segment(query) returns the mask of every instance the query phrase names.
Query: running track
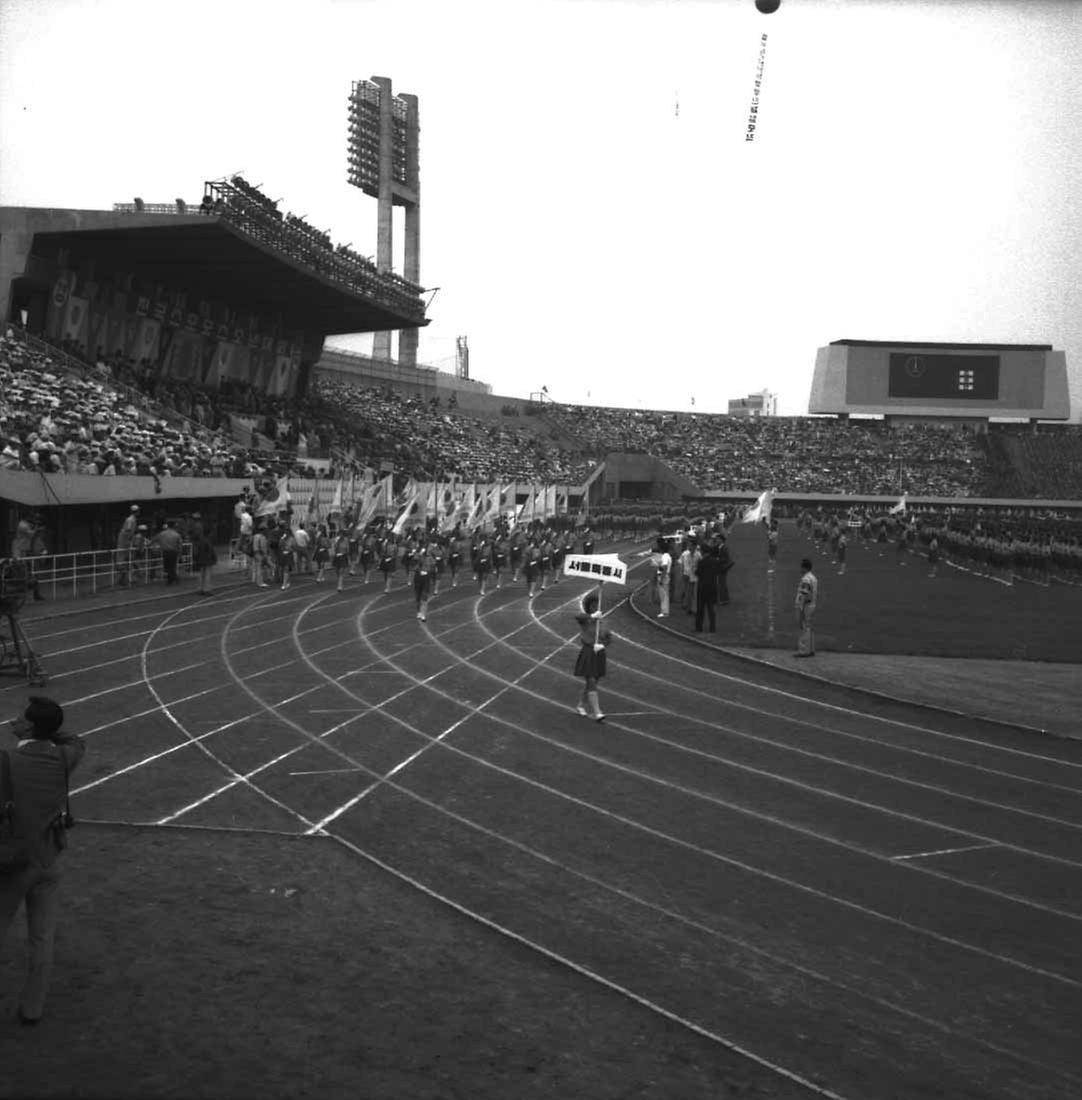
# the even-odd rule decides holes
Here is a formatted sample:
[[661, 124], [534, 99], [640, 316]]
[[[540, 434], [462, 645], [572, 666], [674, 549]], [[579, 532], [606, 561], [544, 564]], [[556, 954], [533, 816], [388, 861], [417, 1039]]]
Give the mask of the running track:
[[[657, 631], [623, 603], [611, 609], [610, 675], [602, 684], [604, 726], [575, 715], [573, 616], [583, 585], [564, 579], [529, 603], [521, 584], [480, 596], [468, 582], [433, 599], [425, 625], [415, 619], [411, 592], [353, 581], [345, 594], [302, 577], [289, 592], [231, 585], [210, 600], [167, 597], [38, 621], [28, 628], [56, 694], [91, 747], [72, 798], [79, 819], [332, 835], [361, 859], [447, 903], [447, 921], [475, 921], [627, 999], [628, 1007], [695, 1031], [710, 1049], [745, 1057], [787, 1095], [868, 1100], [921, 1097], [1062, 1098], [1082, 1095], [1082, 743], [1048, 739], [796, 681]], [[13, 716], [26, 687], [3, 680], [0, 717]]]

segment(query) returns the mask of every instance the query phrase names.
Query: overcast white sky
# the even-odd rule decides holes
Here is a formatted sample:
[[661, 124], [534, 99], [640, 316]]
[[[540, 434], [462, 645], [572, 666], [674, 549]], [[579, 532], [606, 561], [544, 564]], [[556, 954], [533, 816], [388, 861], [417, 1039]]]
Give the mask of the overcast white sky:
[[[728, 399], [769, 387], [786, 415], [806, 414], [816, 347], [838, 338], [1047, 343], [1066, 350], [1077, 418], [1082, 406], [1082, 6], [1071, 0], [784, 0], [774, 16], [757, 14], [753, 0], [328, 0], [154, 4], [124, 0], [0, 0], [0, 203], [106, 209], [117, 201], [199, 201], [203, 180], [239, 171], [282, 205], [367, 255], [375, 251], [376, 203], [346, 183], [347, 98], [351, 80], [383, 75], [421, 101], [422, 283], [438, 288], [421, 341], [421, 360], [451, 369], [456, 335], [469, 337], [472, 375], [506, 394], [524, 395], [544, 384], [557, 400], [723, 412]], [[752, 143], [744, 132], [762, 33], [768, 34], [758, 128]], [[336, 337], [333, 342], [367, 349], [368, 339]]]

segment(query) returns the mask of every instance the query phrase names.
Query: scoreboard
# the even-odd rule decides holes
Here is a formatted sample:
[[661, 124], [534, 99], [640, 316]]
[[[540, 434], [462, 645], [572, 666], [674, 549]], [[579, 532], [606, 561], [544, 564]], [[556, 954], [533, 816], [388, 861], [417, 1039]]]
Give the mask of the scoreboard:
[[809, 413], [850, 413], [916, 417], [1068, 419], [1070, 411], [1065, 355], [1048, 345], [918, 344], [871, 341], [839, 340], [818, 350], [809, 406]]

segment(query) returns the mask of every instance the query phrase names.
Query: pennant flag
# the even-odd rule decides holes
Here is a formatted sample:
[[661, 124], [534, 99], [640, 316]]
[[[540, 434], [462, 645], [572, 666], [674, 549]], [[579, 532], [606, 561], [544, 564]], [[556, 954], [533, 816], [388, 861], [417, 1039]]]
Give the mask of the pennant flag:
[[382, 501], [385, 489], [382, 482], [378, 482], [366, 488], [361, 504], [355, 526], [358, 530], [363, 531], [373, 519]]
[[328, 516], [342, 514], [342, 507], [343, 487], [344, 479], [340, 477], [336, 484], [328, 512]]
[[776, 490], [765, 490], [757, 499], [754, 505], [744, 515], [741, 522], [750, 523], [756, 523], [762, 520], [770, 521], [773, 500]]
[[393, 532], [396, 536], [401, 535], [414, 512], [418, 507], [420, 494], [415, 486], [393, 527]]
[[278, 479], [274, 487], [269, 490], [262, 498], [255, 512], [255, 517], [275, 516], [280, 512], [287, 511], [290, 501], [290, 497], [288, 489], [289, 475]]
[[320, 509], [319, 506], [319, 491], [320, 487], [318, 475], [315, 480], [312, 492], [308, 503], [307, 514], [309, 521], [318, 523]]
[[618, 555], [569, 555], [565, 558], [563, 570], [565, 575], [581, 577], [595, 582], [624, 584], [626, 580], [627, 565], [617, 556]]
[[893, 515], [898, 514], [904, 514], [907, 509], [907, 494], [904, 493], [895, 505], [889, 509], [889, 514]]

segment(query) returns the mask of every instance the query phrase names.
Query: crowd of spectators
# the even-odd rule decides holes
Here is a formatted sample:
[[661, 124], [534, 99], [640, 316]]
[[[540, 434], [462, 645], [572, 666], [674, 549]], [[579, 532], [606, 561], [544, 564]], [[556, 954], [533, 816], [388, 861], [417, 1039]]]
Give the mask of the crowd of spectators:
[[327, 233], [312, 226], [301, 217], [279, 211], [277, 203], [237, 174], [226, 183], [210, 184], [198, 209], [201, 214], [219, 217], [326, 277], [346, 285], [401, 315], [417, 321], [423, 320], [425, 307], [421, 295], [423, 288], [391, 271], [381, 272], [369, 258], [360, 255], [347, 246], [336, 247]]
[[554, 483], [582, 483], [594, 464], [590, 459], [574, 461], [568, 452], [552, 443], [544, 424], [528, 417], [509, 424], [505, 418], [486, 418], [462, 413], [440, 404], [438, 398], [427, 400], [373, 387], [360, 387], [320, 375], [314, 386], [313, 405], [320, 404], [326, 416], [340, 418], [335, 442], [361, 465], [378, 466], [381, 461], [393, 461], [396, 469], [420, 480], [446, 480], [453, 478], [469, 481], [521, 480]]
[[986, 488], [986, 454], [974, 432], [955, 425], [909, 424], [887, 428], [883, 421], [810, 418], [737, 418], [720, 415], [670, 413], [556, 404], [545, 406], [545, 412], [588, 452], [602, 458], [606, 450], [622, 450], [658, 456], [705, 491], [757, 491], [772, 485], [785, 492], [883, 494], [904, 491], [922, 495], [975, 496]]
[[702, 489], [758, 494], [765, 486], [790, 493], [1061, 499], [1082, 499], [1082, 426], [1059, 426], [1039, 432], [999, 425], [983, 436], [961, 426], [820, 418], [733, 418], [720, 415], [669, 413], [546, 403], [543, 415], [520, 417], [467, 413], [448, 403], [317, 374], [306, 399], [275, 397], [234, 379], [213, 388], [161, 377], [155, 364], [99, 354], [90, 358], [75, 348], [56, 350], [10, 335], [0, 339], [0, 449], [4, 466], [46, 471], [167, 476], [311, 476], [329, 460], [331, 475], [364, 468], [385, 469], [419, 480], [524, 481], [581, 485], [608, 451], [628, 451], [655, 455]]
[[[236, 446], [230, 437], [198, 422], [210, 418], [197, 390], [187, 410], [197, 419], [174, 422], [148, 411], [143, 403], [132, 400], [132, 391], [115, 387], [108, 376], [76, 371], [67, 356], [55, 357], [15, 337], [0, 336], [0, 463], [4, 468], [100, 475], [140, 475], [157, 477], [245, 477], [282, 472], [282, 463]], [[295, 465], [290, 455], [285, 468]]]

